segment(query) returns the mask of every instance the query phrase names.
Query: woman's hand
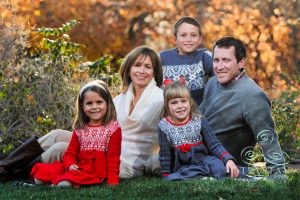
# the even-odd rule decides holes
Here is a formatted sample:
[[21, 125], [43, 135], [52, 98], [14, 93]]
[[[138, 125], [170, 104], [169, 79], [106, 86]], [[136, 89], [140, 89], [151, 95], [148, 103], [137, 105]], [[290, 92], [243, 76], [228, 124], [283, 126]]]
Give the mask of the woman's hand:
[[237, 178], [239, 175], [239, 170], [233, 160], [228, 160], [226, 163], [226, 172], [229, 173], [230, 173], [230, 177], [235, 178]]
[[79, 167], [77, 166], [79, 165], [74, 164], [69, 166], [69, 170], [72, 170], [81, 171]]

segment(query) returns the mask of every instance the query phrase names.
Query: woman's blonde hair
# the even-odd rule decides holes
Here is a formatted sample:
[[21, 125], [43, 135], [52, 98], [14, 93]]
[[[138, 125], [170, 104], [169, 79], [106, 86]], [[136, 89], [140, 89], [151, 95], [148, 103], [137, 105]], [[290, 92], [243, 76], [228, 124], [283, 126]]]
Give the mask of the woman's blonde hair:
[[168, 102], [173, 99], [176, 98], [182, 98], [184, 97], [189, 99], [191, 107], [190, 116], [194, 117], [196, 116], [200, 116], [197, 106], [193, 99], [192, 100], [191, 94], [187, 87], [180, 81], [174, 81], [174, 82], [167, 84], [164, 88], [164, 114], [163, 112], [164, 117], [166, 117], [170, 115], [170, 111], [168, 107]]

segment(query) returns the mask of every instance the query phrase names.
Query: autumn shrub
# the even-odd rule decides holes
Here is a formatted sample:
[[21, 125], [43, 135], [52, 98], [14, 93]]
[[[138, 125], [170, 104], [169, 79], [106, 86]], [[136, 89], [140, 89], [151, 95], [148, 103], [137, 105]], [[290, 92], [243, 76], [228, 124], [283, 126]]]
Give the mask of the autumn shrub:
[[272, 102], [272, 106], [273, 115], [276, 127], [276, 130], [279, 136], [279, 141], [281, 145], [283, 151], [292, 157], [297, 156], [299, 157], [300, 149], [300, 129], [299, 124], [300, 126], [300, 91], [298, 90], [292, 91], [294, 90], [286, 90], [281, 92], [281, 95]]
[[[30, 54], [29, 42], [29, 36], [33, 33], [20, 24], [6, 26], [2, 24], [0, 46], [1, 46], [0, 53], [0, 124], [0, 152], [6, 153], [34, 134], [40, 136], [56, 128], [61, 128], [71, 130], [75, 109], [75, 99], [77, 95], [81, 80], [88, 76], [75, 67], [80, 61], [79, 46], [66, 39], [66, 32], [72, 29], [70, 23], [56, 29], [37, 29], [35, 34], [41, 36], [38, 45], [42, 45]], [[47, 37], [52, 35], [52, 40]], [[59, 29], [62, 32], [54, 32]], [[62, 29], [67, 26], [69, 29]]]

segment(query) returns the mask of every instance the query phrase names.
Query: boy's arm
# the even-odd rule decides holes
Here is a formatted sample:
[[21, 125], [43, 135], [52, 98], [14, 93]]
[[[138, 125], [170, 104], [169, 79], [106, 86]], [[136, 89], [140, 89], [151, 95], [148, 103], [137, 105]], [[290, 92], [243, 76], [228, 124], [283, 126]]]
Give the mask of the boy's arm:
[[205, 50], [203, 54], [203, 67], [206, 75], [208, 75], [210, 77], [214, 76], [213, 67], [212, 53], [210, 51], [206, 50]]

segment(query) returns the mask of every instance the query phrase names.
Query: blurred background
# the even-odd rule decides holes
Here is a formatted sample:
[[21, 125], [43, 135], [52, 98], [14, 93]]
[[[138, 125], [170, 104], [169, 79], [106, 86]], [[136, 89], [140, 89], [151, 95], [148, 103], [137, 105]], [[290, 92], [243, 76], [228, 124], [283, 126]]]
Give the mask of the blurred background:
[[[266, 0], [260, 1], [234, 0], [144, 0], [135, 1], [133, 0], [123, 1], [93, 0], [13, 0], [1, 0], [5, 3], [12, 3], [12, 11], [18, 16], [22, 16], [23, 21], [32, 27], [57, 27], [70, 20], [76, 19], [81, 22], [70, 34], [72, 40], [85, 45], [83, 53], [90, 60], [95, 60], [110, 53], [116, 57], [123, 57], [134, 47], [145, 44], [158, 51], [168, 48], [173, 47], [174, 43], [172, 26], [181, 16], [192, 16], [198, 19], [202, 26], [204, 38], [203, 46], [211, 50], [214, 41], [225, 35], [230, 35], [240, 38], [248, 47], [248, 73], [259, 82], [261, 86], [268, 89], [274, 84], [284, 84], [278, 80], [278, 76], [282, 71], [292, 75], [300, 72], [300, 34], [299, 30], [300, 16], [300, 0]], [[9, 11], [1, 10], [1, 15], [4, 20], [10, 17]]]

